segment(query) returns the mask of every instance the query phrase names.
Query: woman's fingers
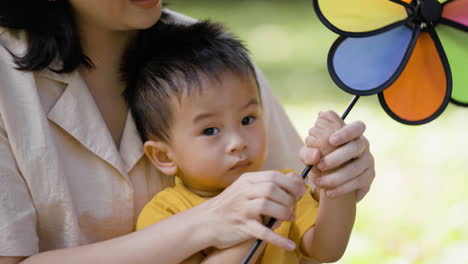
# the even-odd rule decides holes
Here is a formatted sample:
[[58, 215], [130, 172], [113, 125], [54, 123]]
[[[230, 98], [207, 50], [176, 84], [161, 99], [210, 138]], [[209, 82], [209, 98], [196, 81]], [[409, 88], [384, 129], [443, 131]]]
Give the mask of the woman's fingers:
[[344, 184], [344, 183], [349, 181], [357, 177], [363, 173], [363, 172], [372, 167], [373, 162], [371, 155], [364, 155], [363, 157], [356, 159], [333, 171], [325, 175], [315, 179], [315, 183], [320, 187], [328, 189], [332, 189]]
[[252, 184], [255, 184], [255, 188], [251, 188], [246, 197], [252, 201], [252, 205], [248, 206], [250, 210], [249, 215], [252, 217], [260, 215], [274, 218], [285, 221], [290, 221], [294, 219], [294, 208], [296, 203], [307, 191], [307, 190], [299, 176], [293, 173], [285, 175], [278, 172], [270, 171], [272, 172], [263, 172], [263, 175], [253, 177], [246, 174], [249, 178]]
[[375, 173], [372, 168], [368, 168], [370, 169], [365, 170], [362, 174], [339, 186], [333, 189], [330, 189], [326, 191], [327, 196], [332, 197], [337, 197], [357, 190], [356, 200], [360, 201], [367, 193], [374, 178]]
[[[333, 128], [333, 124], [339, 124], [339, 117], [336, 113], [330, 112], [324, 112], [319, 115], [319, 118], [314, 127], [310, 129], [309, 134], [305, 141], [306, 146], [301, 149], [300, 154], [301, 160], [306, 164], [311, 165], [315, 165], [308, 177], [313, 180], [317, 186], [327, 190], [327, 194], [331, 196], [339, 196], [351, 192], [357, 192], [357, 200], [361, 200], [369, 190], [372, 182], [375, 176], [374, 165], [374, 161], [369, 149], [369, 142], [363, 135], [366, 129], [365, 124], [360, 121], [354, 122], [348, 125], [341, 124], [340, 128]], [[318, 163], [317, 160], [319, 155], [323, 155]]]
[[261, 197], [265, 198], [282, 205], [289, 208], [294, 207], [297, 201], [295, 195], [291, 195], [284, 190], [278, 186], [269, 182], [265, 182], [267, 183], [262, 183], [255, 189], [253, 193], [251, 193], [249, 199], [253, 199]]
[[253, 221], [249, 223], [249, 230], [251, 235], [268, 243], [274, 244], [275, 245], [286, 250], [290, 251], [294, 250], [296, 246], [294, 242], [274, 232], [274, 231], [259, 223], [254, 221]]
[[335, 147], [338, 147], [342, 145], [352, 141], [362, 136], [366, 129], [366, 128], [365, 124], [361, 121], [356, 121], [352, 123], [348, 125], [347, 125], [330, 136], [330, 144]]
[[[361, 201], [367, 194], [368, 193], [370, 189], [370, 185], [372, 184], [372, 181], [370, 181], [369, 185], [363, 187], [357, 190], [356, 199], [357, 202]], [[375, 172], [373, 175], [372, 173], [372, 180], [373, 180], [375, 176]], [[370, 172], [369, 175], [371, 175]]]
[[343, 195], [357, 190], [357, 201], [361, 201], [368, 192], [375, 177], [374, 160], [373, 156], [367, 150], [362, 157], [351, 162], [340, 168], [327, 173], [328, 172], [321, 172], [317, 170], [313, 171], [311, 175], [313, 178], [316, 185], [324, 189], [327, 189], [327, 195], [330, 197], [335, 197]]
[[294, 216], [294, 207], [287, 207], [280, 204], [264, 198], [260, 198], [251, 201], [251, 205], [249, 208], [250, 211], [248, 213], [250, 217], [254, 217], [260, 215], [264, 216], [273, 217], [279, 220], [285, 221], [289, 221], [293, 220]]
[[359, 138], [348, 143], [340, 147], [331, 153], [321, 159], [317, 166], [321, 171], [326, 171], [330, 170], [335, 169], [345, 164], [351, 160], [362, 156], [365, 151], [369, 151], [369, 144], [368, 140], [364, 137], [359, 137]]
[[295, 218], [294, 209], [296, 203], [307, 191], [302, 180], [299, 176], [292, 173], [287, 175], [274, 171], [247, 173], [243, 175], [227, 188], [219, 195], [201, 205], [208, 206], [210, 212], [215, 213], [210, 218], [214, 219], [212, 227], [218, 235], [215, 239], [213, 246], [220, 248], [226, 248], [253, 238], [258, 238], [288, 250], [294, 248], [294, 244], [291, 245], [289, 240], [275, 233], [264, 225], [263, 220], [272, 217], [282, 221], [290, 221]]
[[[291, 173], [285, 175], [279, 172], [273, 171], [265, 171], [260, 174], [256, 174], [255, 177], [252, 177], [253, 173], [247, 173], [241, 176], [240, 179], [242, 178], [248, 180], [250, 184], [271, 183], [281, 188], [297, 200], [305, 194], [307, 190], [302, 179], [297, 174]], [[258, 195], [257, 188], [252, 188], [252, 194]]]
[[[278, 220], [277, 219], [271, 228], [271, 230], [275, 230], [280, 227], [283, 222], [284, 221]], [[269, 221], [265, 222], [268, 223], [268, 222]]]

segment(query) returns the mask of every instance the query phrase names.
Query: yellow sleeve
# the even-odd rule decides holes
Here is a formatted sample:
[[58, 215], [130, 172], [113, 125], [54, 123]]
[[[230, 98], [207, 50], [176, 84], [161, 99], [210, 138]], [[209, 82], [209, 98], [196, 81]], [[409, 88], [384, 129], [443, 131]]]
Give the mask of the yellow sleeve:
[[181, 205], [177, 201], [179, 200], [176, 193], [169, 189], [165, 189], [156, 195], [149, 203], [145, 205], [140, 214], [137, 221], [136, 230], [140, 230], [175, 214], [184, 210], [176, 205]]

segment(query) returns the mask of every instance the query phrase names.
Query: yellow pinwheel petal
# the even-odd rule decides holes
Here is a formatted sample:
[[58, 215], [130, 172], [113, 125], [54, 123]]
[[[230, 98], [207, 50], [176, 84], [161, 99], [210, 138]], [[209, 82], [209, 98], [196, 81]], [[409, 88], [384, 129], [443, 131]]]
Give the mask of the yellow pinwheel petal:
[[345, 33], [366, 33], [378, 30], [404, 20], [408, 17], [406, 10], [404, 6], [388, 0], [314, 0], [314, 6], [319, 17], [329, 28], [339, 34], [348, 35]]

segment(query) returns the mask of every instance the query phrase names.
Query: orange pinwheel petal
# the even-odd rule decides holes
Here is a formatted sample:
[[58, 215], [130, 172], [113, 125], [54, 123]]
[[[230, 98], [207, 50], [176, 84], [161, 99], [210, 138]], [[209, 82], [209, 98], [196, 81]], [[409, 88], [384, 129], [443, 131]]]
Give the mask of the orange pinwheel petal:
[[[413, 125], [426, 123], [432, 120], [441, 114], [448, 104], [451, 92], [451, 83], [450, 72], [446, 57], [441, 47], [439, 39], [434, 33], [422, 32], [417, 42], [412, 55], [406, 67], [399, 78], [387, 89], [378, 95], [382, 105], [389, 115], [400, 122]], [[437, 47], [442, 50], [440, 53]]]

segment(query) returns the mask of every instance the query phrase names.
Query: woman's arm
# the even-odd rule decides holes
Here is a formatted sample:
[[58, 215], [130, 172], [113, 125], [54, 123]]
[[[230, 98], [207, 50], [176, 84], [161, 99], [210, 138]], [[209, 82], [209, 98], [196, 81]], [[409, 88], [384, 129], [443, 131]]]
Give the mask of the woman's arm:
[[[167, 264], [180, 263], [197, 252], [210, 247], [227, 248], [253, 238], [258, 238], [286, 249], [292, 249], [291, 241], [279, 235], [262, 225], [259, 221], [262, 215], [268, 215], [286, 221], [295, 201], [296, 194], [300, 194], [305, 192], [301, 179], [291, 174], [285, 175], [273, 172], [247, 174], [241, 177], [221, 194], [198, 206], [175, 215], [139, 231], [115, 239], [77, 247], [44, 252], [25, 259], [22, 263], [110, 263], [114, 264], [141, 263], [163, 263]], [[280, 197], [272, 197], [275, 188], [281, 188], [291, 195], [291, 204], [281, 205], [277, 202]], [[269, 190], [261, 191], [265, 185], [275, 187]]]
[[[201, 264], [216, 264], [220, 263], [227, 264], [237, 264], [242, 263], [242, 261], [246, 256], [248, 252], [255, 242], [255, 240], [250, 240], [245, 242], [231, 248], [222, 250], [217, 249], [212, 252], [204, 258]], [[262, 244], [251, 259], [249, 264], [257, 263], [258, 257], [262, 254], [265, 247], [265, 243]]]
[[[237, 264], [241, 263], [243, 259], [246, 255], [248, 251], [253, 244], [255, 240], [250, 240], [240, 244], [227, 249], [215, 249], [206, 254], [200, 252], [183, 261], [181, 264], [216, 264], [220, 263], [227, 264]], [[263, 251], [264, 247], [262, 244], [262, 247], [257, 250], [254, 256], [250, 260], [249, 264], [254, 264]]]
[[22, 257], [0, 257], [0, 264], [15, 264], [19, 263], [26, 258]]
[[211, 245], [214, 239], [209, 227], [210, 219], [205, 217], [212, 214], [207, 210], [205, 211], [206, 215], [200, 213], [200, 211], [208, 208], [197, 208], [194, 210], [187, 210], [173, 217], [169, 220], [164, 220], [143, 230], [110, 240], [82, 246], [45, 252], [28, 258], [21, 263], [110, 263], [116, 264], [141, 263], [179, 263], [193, 254]]

